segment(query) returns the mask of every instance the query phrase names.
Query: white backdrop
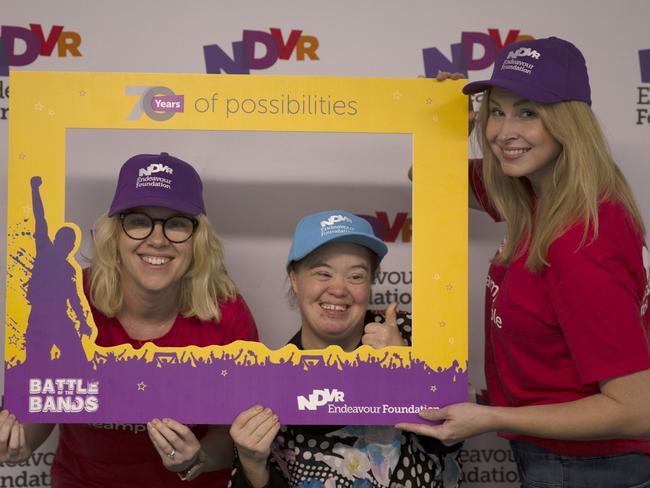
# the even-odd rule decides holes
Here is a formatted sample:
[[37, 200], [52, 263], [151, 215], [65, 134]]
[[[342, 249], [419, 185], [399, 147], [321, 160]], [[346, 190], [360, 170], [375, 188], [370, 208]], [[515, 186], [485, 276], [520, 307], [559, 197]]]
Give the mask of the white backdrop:
[[[590, 70], [594, 108], [602, 122], [616, 158], [631, 184], [646, 222], [650, 224], [649, 159], [650, 120], [638, 123], [638, 109], [650, 109], [639, 92], [650, 92], [650, 83], [642, 84], [639, 51], [650, 49], [647, 21], [650, 16], [650, 3], [645, 0], [516, 2], [512, 0], [450, 2], [417, 0], [406, 2], [360, 0], [355, 2], [221, 1], [196, 0], [191, 2], [113, 0], [109, 2], [2, 0], [0, 37], [9, 37], [12, 26], [43, 33], [45, 52], [52, 48], [51, 56], [40, 55], [28, 65], [11, 69], [71, 71], [108, 71], [206, 73], [204, 46], [217, 45], [232, 58], [232, 43], [242, 41], [244, 29], [269, 33], [269, 28], [279, 28], [286, 42], [292, 30], [302, 30], [304, 46], [320, 58], [297, 60], [298, 48], [289, 57], [253, 74], [415, 77], [425, 75], [425, 55], [430, 62], [432, 47], [451, 59], [452, 45], [460, 43], [464, 32], [481, 33], [473, 38], [487, 39], [488, 29], [497, 29], [502, 41], [511, 29], [536, 37], [554, 35], [571, 40], [584, 52]], [[356, 213], [374, 215], [385, 212], [391, 224], [400, 212], [411, 216], [410, 189], [406, 173], [412, 153], [409, 136], [347, 135], [173, 133], [74, 130], [68, 132], [67, 215], [87, 229], [94, 218], [108, 207], [118, 167], [132, 153], [167, 151], [195, 164], [206, 182], [208, 213], [225, 242], [227, 263], [256, 317], [264, 340], [274, 346], [281, 345], [297, 327], [297, 316], [287, 307], [283, 269], [293, 225], [299, 215], [327, 208], [343, 207]], [[470, 212], [469, 280], [470, 379], [477, 388], [483, 388], [482, 300], [487, 263], [501, 238], [503, 229], [478, 212]], [[467, 486], [512, 487], [515, 476], [506, 443], [488, 434], [466, 443], [464, 455]], [[49, 486], [48, 471], [55, 442], [54, 437], [23, 466], [0, 466], [0, 487]], [[375, 290], [409, 292], [410, 248], [400, 231], [383, 268], [389, 277], [408, 282], [377, 286]], [[9, 78], [0, 75], [0, 206], [6, 206], [7, 130], [11, 116]], [[471, 81], [489, 76], [492, 67], [489, 54], [477, 43], [472, 53], [473, 59], [487, 58], [485, 68], [467, 72]], [[9, 57], [30, 51], [20, 39], [11, 47], [6, 39], [0, 46], [0, 66], [5, 57], [1, 47], [13, 49]], [[64, 26], [58, 44], [48, 44], [53, 25]], [[58, 53], [66, 42], [81, 55], [72, 57], [70, 50]], [[0, 228], [6, 228], [5, 211], [0, 212]], [[254, 51], [260, 59], [265, 50]]]

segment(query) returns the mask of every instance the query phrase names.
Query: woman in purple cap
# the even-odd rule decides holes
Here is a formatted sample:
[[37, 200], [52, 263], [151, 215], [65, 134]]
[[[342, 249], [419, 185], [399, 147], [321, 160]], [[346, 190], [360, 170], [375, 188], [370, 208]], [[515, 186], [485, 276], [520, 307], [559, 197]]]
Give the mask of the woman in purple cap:
[[[320, 487], [389, 487], [398, 486], [454, 488], [461, 476], [458, 462], [459, 446], [447, 447], [436, 440], [401, 432], [393, 427], [375, 426], [280, 426], [278, 419], [270, 409], [256, 406], [238, 415], [230, 431], [237, 448], [238, 458], [231, 480], [233, 488]], [[289, 298], [300, 310], [301, 328], [289, 342], [300, 349], [320, 349], [336, 344], [346, 351], [352, 351], [364, 344], [377, 348], [408, 345], [411, 334], [411, 316], [397, 311], [394, 303], [383, 313], [368, 311], [370, 287], [388, 247], [373, 232], [371, 225], [363, 218], [344, 211], [334, 210], [305, 216], [297, 225], [287, 264], [290, 285]]]
[[399, 425], [450, 443], [493, 430], [510, 440], [524, 487], [650, 487], [650, 313], [648, 309], [650, 258], [644, 239], [644, 225], [627, 182], [613, 160], [592, 109], [587, 71], [583, 56], [572, 43], [553, 37], [522, 42], [504, 47], [497, 58], [491, 79], [465, 85], [464, 94], [487, 91], [477, 119], [484, 158], [470, 165], [471, 205], [506, 223], [506, 237], [492, 261], [487, 280], [485, 311], [485, 370], [491, 406], [463, 403], [421, 413], [437, 425]]
[[[200, 177], [191, 165], [166, 153], [136, 155], [122, 166], [114, 198], [108, 213], [99, 218], [94, 229], [93, 255], [90, 268], [84, 271], [85, 290], [98, 331], [96, 344], [107, 347], [126, 343], [137, 349], [150, 342], [160, 347], [223, 345], [238, 340], [259, 340], [252, 315], [226, 270], [221, 243], [206, 216]], [[163, 487], [184, 486], [184, 480], [193, 480], [192, 486], [213, 488], [227, 485], [232, 458], [232, 443], [225, 426], [186, 426], [172, 419], [154, 419], [145, 425], [117, 424], [60, 424], [59, 442], [51, 473], [52, 487], [68, 488], [109, 487]], [[0, 460], [16, 462], [26, 459], [51, 432], [53, 425], [38, 424], [18, 425], [13, 417], [4, 410], [0, 415]]]

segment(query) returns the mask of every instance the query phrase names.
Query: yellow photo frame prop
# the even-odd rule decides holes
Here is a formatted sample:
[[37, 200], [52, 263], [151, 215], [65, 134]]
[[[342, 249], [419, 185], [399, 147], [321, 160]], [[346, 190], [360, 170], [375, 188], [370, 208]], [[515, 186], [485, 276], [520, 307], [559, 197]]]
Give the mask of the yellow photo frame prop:
[[[7, 305], [5, 405], [24, 422], [145, 422], [155, 417], [171, 417], [187, 423], [230, 423], [239, 412], [258, 402], [272, 408], [285, 423], [342, 424], [392, 424], [399, 421], [416, 421], [420, 408], [438, 407], [466, 399], [467, 374], [467, 100], [461, 93], [461, 82], [414, 79], [110, 73], [13, 72], [9, 144], [7, 268]], [[82, 269], [73, 257], [82, 237], [76, 223], [65, 221], [66, 130], [83, 129], [319, 132], [411, 134], [413, 151], [413, 344], [409, 347], [392, 347], [376, 350], [364, 345], [351, 353], [333, 345], [322, 351], [300, 351], [292, 345], [273, 351], [259, 343], [238, 341], [224, 346], [159, 348], [149, 342], [137, 350], [128, 344], [108, 348], [95, 345], [97, 331], [83, 288]], [[65, 253], [54, 251], [59, 235], [71, 239]]]

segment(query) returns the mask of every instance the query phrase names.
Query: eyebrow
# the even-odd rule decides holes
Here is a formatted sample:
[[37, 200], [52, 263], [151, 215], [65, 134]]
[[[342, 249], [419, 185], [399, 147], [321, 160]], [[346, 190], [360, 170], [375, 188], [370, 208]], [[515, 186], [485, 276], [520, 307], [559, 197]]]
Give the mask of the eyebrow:
[[[313, 269], [319, 267], [325, 267], [331, 269], [334, 267], [322, 261], [317, 261], [310, 265], [309, 264], [309, 269]], [[368, 265], [364, 264], [358, 264], [351, 266], [351, 268], [352, 269], [360, 268], [364, 270], [369, 271], [370, 267]]]
[[[513, 104], [515, 107], [527, 104], [532, 104], [536, 103], [529, 99], [528, 99], [523, 98], [519, 99]], [[500, 105], [499, 102], [491, 98], [489, 100], [489, 104], [493, 104]]]

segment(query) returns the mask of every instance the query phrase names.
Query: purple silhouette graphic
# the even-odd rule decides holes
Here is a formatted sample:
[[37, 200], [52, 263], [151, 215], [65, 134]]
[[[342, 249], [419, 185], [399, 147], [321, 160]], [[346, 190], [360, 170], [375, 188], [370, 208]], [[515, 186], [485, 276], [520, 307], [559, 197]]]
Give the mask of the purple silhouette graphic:
[[75, 270], [68, 260], [75, 246], [75, 232], [71, 227], [63, 226], [57, 231], [54, 241], [50, 241], [47, 224], [40, 192], [41, 178], [36, 176], [31, 179], [32, 200], [35, 224], [34, 235], [36, 252], [27, 289], [27, 299], [31, 305], [26, 335], [27, 355], [27, 362], [32, 363], [36, 361], [44, 365], [49, 361], [57, 361], [78, 363], [78, 359], [84, 357], [81, 341], [81, 335], [90, 335], [91, 331], [77, 293]]

